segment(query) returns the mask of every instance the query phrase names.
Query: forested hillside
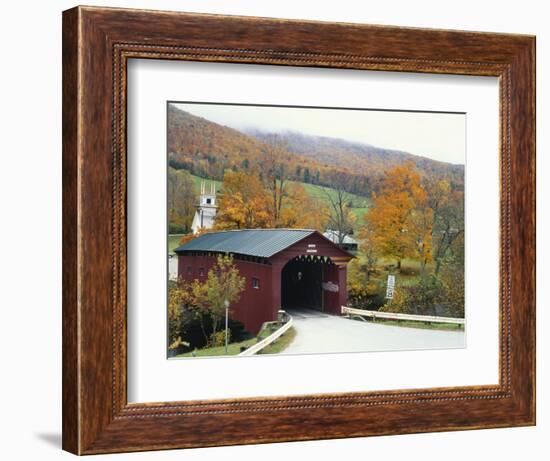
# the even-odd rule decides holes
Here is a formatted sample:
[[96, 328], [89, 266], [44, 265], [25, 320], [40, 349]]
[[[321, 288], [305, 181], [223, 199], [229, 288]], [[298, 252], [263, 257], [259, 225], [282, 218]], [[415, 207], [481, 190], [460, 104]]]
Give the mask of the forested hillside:
[[[368, 144], [352, 142], [341, 139], [326, 137], [305, 135], [301, 133], [287, 132], [277, 134], [290, 151], [302, 157], [310, 159], [339, 168], [362, 172], [370, 178], [371, 189], [379, 190], [380, 180], [388, 169], [407, 162], [413, 162], [418, 170], [431, 177], [447, 178], [458, 187], [463, 187], [464, 165], [454, 165], [400, 151], [384, 149]], [[268, 133], [249, 129], [248, 134], [260, 140], [267, 140], [273, 137], [274, 133]]]
[[267, 133], [255, 131], [247, 134], [197, 117], [170, 105], [168, 117], [168, 146], [170, 166], [176, 169], [184, 169], [200, 177], [222, 180], [225, 170], [242, 171], [258, 171], [262, 174], [265, 159], [274, 149], [278, 150], [285, 176], [290, 180], [334, 188], [341, 188], [348, 192], [368, 197], [379, 189], [381, 179], [387, 169], [411, 160], [420, 173], [434, 179], [447, 179], [455, 189], [463, 189], [463, 167], [436, 161], [402, 152], [386, 150], [365, 144], [360, 144], [332, 138], [309, 136], [297, 133]]

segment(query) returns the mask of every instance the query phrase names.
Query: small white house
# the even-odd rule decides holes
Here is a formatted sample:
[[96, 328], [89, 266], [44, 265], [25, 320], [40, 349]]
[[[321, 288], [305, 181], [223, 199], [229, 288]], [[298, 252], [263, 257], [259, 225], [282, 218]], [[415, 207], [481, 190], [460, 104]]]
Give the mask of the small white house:
[[[354, 254], [358, 251], [358, 242], [354, 238], [347, 234], [342, 235], [342, 239], [340, 238], [341, 234], [337, 230], [327, 229], [322, 235], [327, 238], [332, 242], [336, 244], [341, 247], [341, 248]], [[340, 239], [342, 241], [340, 244]]]

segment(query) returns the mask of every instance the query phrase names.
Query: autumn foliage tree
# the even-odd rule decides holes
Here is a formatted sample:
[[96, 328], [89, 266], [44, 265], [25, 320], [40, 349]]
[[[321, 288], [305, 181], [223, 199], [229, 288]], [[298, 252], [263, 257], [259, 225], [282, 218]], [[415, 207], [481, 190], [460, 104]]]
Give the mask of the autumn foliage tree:
[[[214, 225], [214, 230], [269, 228], [308, 228], [324, 231], [327, 221], [327, 207], [325, 203], [310, 195], [301, 184], [289, 182], [281, 189], [276, 180], [277, 193], [273, 193], [272, 185], [268, 187], [260, 180], [258, 172], [235, 172], [228, 170], [225, 174], [218, 202], [219, 206]], [[274, 206], [278, 209], [277, 213], [274, 212]]]
[[168, 216], [171, 232], [177, 233], [179, 231], [187, 232], [191, 227], [191, 225], [195, 211], [196, 197], [193, 181], [189, 172], [183, 170], [179, 170], [169, 167], [168, 169], [167, 182]]
[[288, 191], [279, 218], [278, 227], [292, 228], [315, 229], [324, 232], [328, 220], [327, 216], [328, 212], [328, 208], [324, 202], [313, 197], [309, 194], [301, 184], [297, 183], [293, 183], [288, 186]]
[[[399, 261], [406, 257], [415, 258], [420, 264], [420, 277], [415, 283], [401, 286], [396, 290], [391, 304], [386, 304], [382, 309], [394, 312], [402, 312], [425, 315], [436, 315], [464, 317], [464, 224], [463, 191], [454, 189], [448, 179], [422, 178], [412, 166], [406, 164], [389, 171], [381, 184], [380, 193], [373, 196], [373, 207], [365, 218], [373, 233], [367, 236], [373, 246], [379, 249], [382, 256], [394, 258]], [[435, 259], [434, 269], [427, 271], [427, 264]]]
[[202, 320], [203, 316], [208, 315], [212, 322], [212, 329], [211, 340], [217, 340], [217, 333], [225, 314], [225, 304], [227, 301], [230, 305], [238, 301], [245, 286], [245, 278], [240, 275], [239, 271], [233, 262], [233, 257], [230, 255], [219, 255], [214, 265], [208, 272], [206, 280], [202, 282], [196, 279], [191, 283], [190, 290], [190, 306]]
[[277, 135], [271, 135], [266, 140], [265, 146], [263, 150], [262, 169], [262, 175], [266, 188], [270, 197], [270, 209], [273, 225], [280, 228], [282, 214], [285, 200], [288, 195], [288, 177], [288, 161], [289, 154], [284, 144]]
[[232, 229], [245, 229], [270, 227], [272, 222], [272, 216], [270, 210], [270, 197], [268, 193], [264, 188], [257, 175], [238, 172], [226, 171], [219, 198], [219, 207], [215, 222], [215, 229], [219, 230]]
[[433, 211], [429, 205], [428, 196], [421, 183], [420, 176], [412, 163], [407, 163], [389, 170], [383, 180], [378, 194], [373, 193], [372, 206], [365, 218], [372, 229], [372, 241], [383, 256], [396, 259], [399, 269], [401, 265], [401, 260], [407, 257], [419, 257], [423, 265], [431, 259], [431, 234], [433, 219]]
[[183, 245], [200, 236], [209, 232], [211, 232], [211, 230], [206, 228], [199, 228], [196, 233], [192, 233], [192, 232], [186, 234], [182, 236], [179, 242], [179, 245]]
[[[448, 181], [442, 180], [432, 182], [429, 186], [429, 191], [431, 206], [434, 211], [433, 218], [433, 255], [435, 262], [435, 274], [439, 273], [444, 260], [452, 248], [460, 241], [463, 246], [464, 226], [464, 193], [459, 190], [452, 190]], [[459, 260], [458, 264], [463, 266], [463, 260]]]
[[418, 186], [414, 185], [411, 190], [411, 195], [414, 203], [414, 207], [410, 215], [408, 233], [411, 238], [413, 246], [413, 256], [419, 260], [421, 273], [423, 275], [425, 274], [426, 264], [432, 260], [432, 235], [434, 212], [429, 203], [428, 196], [425, 190], [421, 185]]
[[372, 226], [369, 222], [366, 222], [359, 230], [357, 234], [359, 245], [359, 249], [364, 261], [364, 270], [367, 282], [369, 280], [371, 274], [376, 270], [376, 266], [379, 256], [379, 250], [376, 245], [374, 239], [374, 234]]
[[356, 218], [351, 211], [349, 204], [350, 200], [350, 196], [345, 189], [345, 180], [340, 179], [335, 186], [333, 193], [331, 193], [325, 189], [323, 189], [327, 204], [327, 224], [330, 229], [335, 232], [339, 243], [342, 244], [346, 236], [353, 233]]
[[175, 348], [182, 344], [183, 344], [182, 337], [185, 333], [185, 315], [184, 308], [191, 300], [191, 293], [188, 285], [184, 280], [180, 280], [176, 283], [171, 283], [168, 290], [168, 328], [169, 348]]

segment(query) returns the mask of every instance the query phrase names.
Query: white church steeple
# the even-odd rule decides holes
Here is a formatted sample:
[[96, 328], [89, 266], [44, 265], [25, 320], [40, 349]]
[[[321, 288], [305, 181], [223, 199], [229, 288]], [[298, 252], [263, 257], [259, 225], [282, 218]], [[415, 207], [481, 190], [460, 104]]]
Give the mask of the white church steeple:
[[204, 181], [201, 183], [200, 206], [205, 206], [207, 207], [212, 206], [216, 206], [215, 204], [216, 200], [215, 183], [211, 183], [210, 186], [210, 193], [206, 193], [206, 184]]
[[200, 229], [211, 229], [214, 223], [214, 219], [217, 212], [215, 182], [210, 183], [209, 193], [207, 193], [207, 186], [205, 181], [201, 182], [199, 203], [191, 227], [194, 234], [198, 233]]

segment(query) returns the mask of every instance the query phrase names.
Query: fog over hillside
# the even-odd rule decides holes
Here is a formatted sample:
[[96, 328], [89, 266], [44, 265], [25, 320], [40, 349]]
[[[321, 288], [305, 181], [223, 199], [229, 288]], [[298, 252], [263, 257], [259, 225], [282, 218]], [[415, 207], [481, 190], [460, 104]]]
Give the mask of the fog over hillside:
[[463, 189], [464, 177], [464, 167], [400, 151], [385, 149], [368, 144], [323, 136], [314, 136], [294, 131], [270, 132], [251, 128], [242, 131], [215, 123], [203, 117], [199, 117], [170, 104], [168, 115], [168, 148], [170, 165], [177, 169], [185, 169], [198, 176], [222, 180], [225, 169], [240, 170], [262, 170], [266, 152], [270, 151], [275, 143], [282, 154], [288, 179], [330, 187], [343, 187], [349, 192], [366, 196], [377, 190], [379, 182], [389, 168], [411, 161], [424, 177], [445, 178], [456, 188]]

